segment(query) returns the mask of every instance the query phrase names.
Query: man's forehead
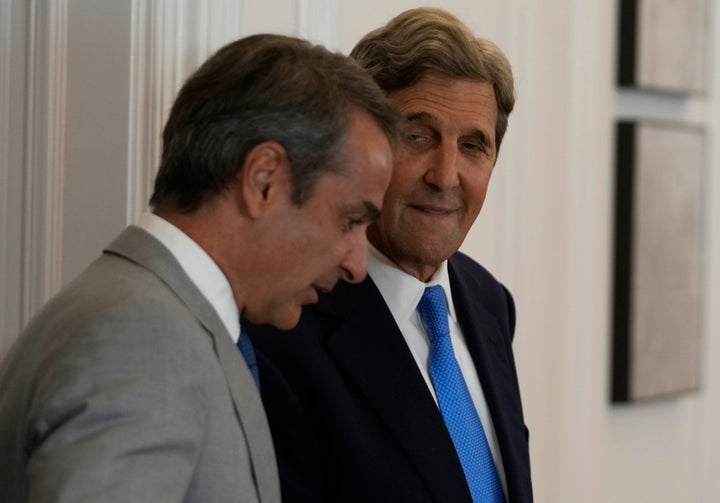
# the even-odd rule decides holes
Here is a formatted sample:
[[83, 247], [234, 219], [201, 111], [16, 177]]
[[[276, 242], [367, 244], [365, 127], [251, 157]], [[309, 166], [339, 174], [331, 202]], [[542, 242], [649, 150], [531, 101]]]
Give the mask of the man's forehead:
[[432, 125], [441, 123], [451, 118], [455, 126], [460, 126], [464, 130], [476, 129], [483, 130], [494, 127], [497, 117], [497, 107], [494, 89], [491, 83], [485, 81], [462, 78], [454, 78], [434, 75], [422, 79], [410, 86], [394, 91], [389, 95], [404, 117], [406, 124], [418, 123]]

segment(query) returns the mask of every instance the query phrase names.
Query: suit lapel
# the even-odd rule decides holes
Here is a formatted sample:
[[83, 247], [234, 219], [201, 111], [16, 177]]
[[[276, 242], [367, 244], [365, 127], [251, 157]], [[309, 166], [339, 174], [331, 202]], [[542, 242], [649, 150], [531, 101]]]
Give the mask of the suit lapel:
[[511, 384], [513, 380], [512, 368], [506, 360], [505, 353], [502, 342], [502, 334], [495, 317], [475, 301], [472, 293], [451, 269], [450, 278], [458, 321], [465, 335], [466, 342], [482, 385], [484, 393], [493, 416], [493, 422], [497, 422], [500, 418], [495, 417], [496, 405], [500, 405], [498, 391], [504, 388], [506, 384]]
[[516, 379], [515, 369], [511, 354], [510, 341], [511, 334], [504, 335], [496, 317], [488, 311], [478, 299], [480, 290], [477, 285], [470, 284], [471, 279], [454, 268], [452, 258], [449, 264], [450, 280], [458, 321], [465, 335], [467, 346], [474, 363], [492, 419], [502, 456], [508, 490], [513, 497], [513, 487], [518, 481], [519, 466], [523, 463], [517, 456], [519, 452], [524, 452], [517, 442], [525, 437], [524, 423]]
[[462, 469], [440, 413], [407, 345], [382, 297], [369, 276], [362, 284], [354, 286], [340, 283], [326, 301], [318, 305], [318, 310], [344, 319], [339, 328], [327, 338], [326, 344], [386, 423], [417, 468], [430, 493], [439, 501], [470, 501]]
[[236, 346], [232, 342], [227, 330], [213, 307], [187, 276], [177, 261], [162, 243], [137, 226], [130, 226], [104, 251], [121, 256], [144, 267], [156, 275], [178, 296], [208, 333], [212, 339], [216, 354], [224, 373], [238, 419], [243, 429], [253, 462], [253, 469], [261, 501], [279, 501], [279, 485], [274, 450], [267, 421], [260, 397], [249, 370]]

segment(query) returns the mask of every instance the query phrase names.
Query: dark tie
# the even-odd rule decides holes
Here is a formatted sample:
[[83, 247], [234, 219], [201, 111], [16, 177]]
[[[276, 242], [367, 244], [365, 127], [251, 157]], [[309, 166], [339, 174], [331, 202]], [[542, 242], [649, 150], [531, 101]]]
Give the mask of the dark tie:
[[437, 285], [426, 289], [417, 309], [424, 322], [431, 343], [430, 354], [430, 374], [436, 393], [440, 410], [459, 457], [474, 503], [504, 502], [503, 493], [482, 424], [480, 420], [455, 357], [450, 337], [446, 299], [442, 286]]
[[259, 388], [259, 375], [256, 357], [252, 343], [247, 334], [243, 331], [241, 331], [237, 344], [240, 351], [245, 360], [258, 388]]

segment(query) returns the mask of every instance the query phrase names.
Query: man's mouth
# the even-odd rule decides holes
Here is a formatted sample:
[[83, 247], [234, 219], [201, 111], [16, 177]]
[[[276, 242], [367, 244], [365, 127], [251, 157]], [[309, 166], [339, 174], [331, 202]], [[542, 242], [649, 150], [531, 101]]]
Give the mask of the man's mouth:
[[334, 285], [327, 285], [311, 284], [308, 288], [308, 296], [305, 302], [309, 304], [314, 304], [318, 302], [320, 294], [327, 293], [331, 291]]
[[311, 285], [317, 292], [322, 293], [326, 293], [330, 292], [333, 288], [334, 285], [324, 285], [314, 284], [312, 285]]
[[423, 213], [436, 216], [443, 216], [451, 213], [456, 210], [447, 207], [436, 205], [413, 205], [412, 207], [417, 210]]

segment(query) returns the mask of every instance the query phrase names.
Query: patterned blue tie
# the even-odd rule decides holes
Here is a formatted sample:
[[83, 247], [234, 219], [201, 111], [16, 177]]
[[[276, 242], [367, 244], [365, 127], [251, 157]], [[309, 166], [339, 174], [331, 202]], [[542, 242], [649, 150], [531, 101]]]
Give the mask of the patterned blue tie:
[[455, 357], [450, 337], [445, 293], [441, 285], [426, 288], [417, 309], [424, 322], [431, 342], [430, 357], [430, 373], [442, 415], [459, 457], [474, 503], [487, 502], [495, 503], [504, 501], [503, 493], [482, 425]]
[[256, 357], [252, 343], [247, 334], [242, 330], [237, 342], [237, 345], [249, 368], [257, 387], [259, 388], [259, 375]]

